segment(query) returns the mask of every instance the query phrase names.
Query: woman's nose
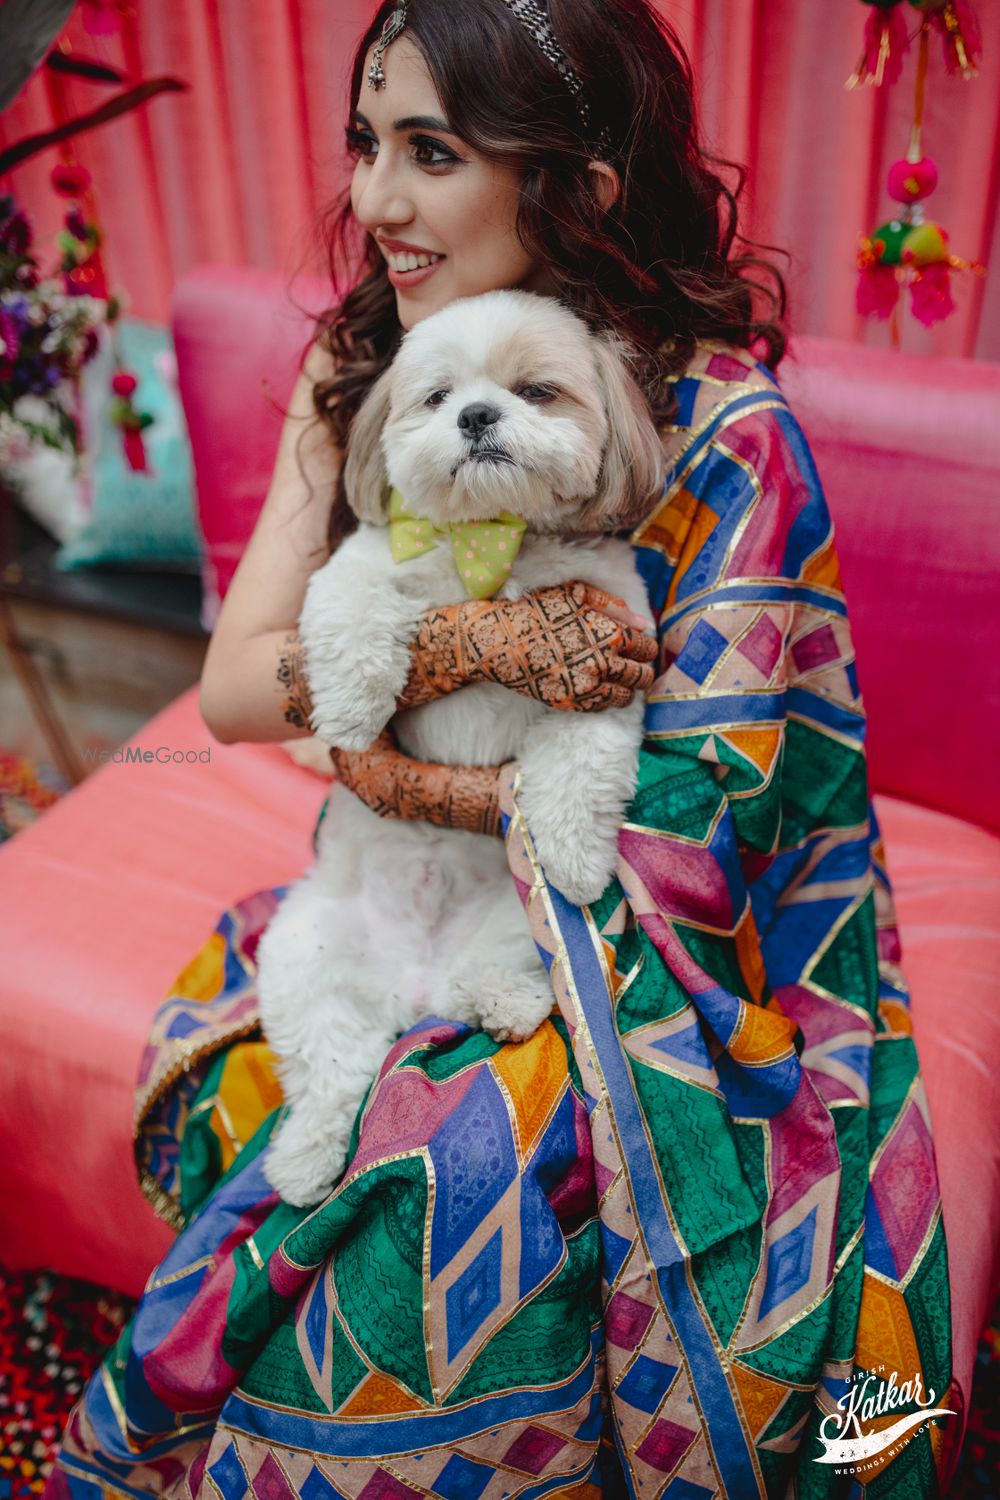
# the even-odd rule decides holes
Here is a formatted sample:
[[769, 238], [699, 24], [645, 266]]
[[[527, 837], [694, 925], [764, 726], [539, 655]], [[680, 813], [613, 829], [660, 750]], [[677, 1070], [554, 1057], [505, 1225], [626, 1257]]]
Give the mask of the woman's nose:
[[411, 199], [401, 185], [399, 174], [394, 169], [387, 156], [379, 155], [367, 171], [363, 182], [355, 197], [355, 216], [364, 228], [373, 235], [378, 228], [388, 225], [396, 227], [409, 223], [414, 217], [414, 207]]

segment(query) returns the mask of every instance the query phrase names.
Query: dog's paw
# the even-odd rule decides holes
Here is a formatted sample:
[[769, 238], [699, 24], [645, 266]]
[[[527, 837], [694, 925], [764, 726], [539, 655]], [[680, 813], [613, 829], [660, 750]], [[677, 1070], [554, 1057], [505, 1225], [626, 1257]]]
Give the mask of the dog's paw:
[[324, 681], [321, 669], [315, 672], [317, 687], [312, 687], [313, 679], [310, 675], [310, 689], [313, 700], [312, 726], [321, 745], [349, 751], [361, 751], [370, 747], [391, 717], [398, 697], [396, 680], [387, 674], [377, 674], [366, 677], [356, 667], [351, 684], [339, 684], [332, 680], [333, 674]]
[[537, 978], [491, 965], [484, 965], [459, 972], [450, 977], [447, 1007], [440, 1013], [480, 1027], [497, 1041], [522, 1041], [532, 1036], [552, 1010], [554, 1002], [552, 991], [544, 972]]
[[591, 905], [602, 896], [615, 872], [617, 861], [617, 840], [612, 847], [606, 840], [581, 840], [576, 843], [562, 841], [559, 846], [548, 851], [536, 839], [536, 852], [547, 880], [574, 906]]
[[263, 1169], [265, 1177], [283, 1200], [296, 1208], [318, 1204], [330, 1195], [345, 1166], [347, 1142], [326, 1136], [321, 1139], [306, 1137], [303, 1131], [295, 1128], [294, 1115], [285, 1122], [272, 1142], [264, 1160]]

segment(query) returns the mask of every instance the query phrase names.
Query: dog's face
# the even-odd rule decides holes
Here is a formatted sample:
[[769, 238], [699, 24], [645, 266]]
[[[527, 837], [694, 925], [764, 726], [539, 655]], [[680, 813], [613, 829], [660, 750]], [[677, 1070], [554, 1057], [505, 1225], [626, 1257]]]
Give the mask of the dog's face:
[[351, 426], [345, 475], [348, 502], [363, 521], [382, 522], [388, 485], [398, 488], [410, 511], [436, 522], [492, 518], [505, 509], [525, 518], [533, 531], [562, 532], [615, 530], [639, 523], [658, 489], [662, 470], [661, 446], [643, 397], [627, 370], [624, 347], [610, 335], [593, 336], [582, 319], [553, 299], [518, 291], [498, 291], [455, 301], [415, 325], [403, 339], [395, 360], [367, 395]]

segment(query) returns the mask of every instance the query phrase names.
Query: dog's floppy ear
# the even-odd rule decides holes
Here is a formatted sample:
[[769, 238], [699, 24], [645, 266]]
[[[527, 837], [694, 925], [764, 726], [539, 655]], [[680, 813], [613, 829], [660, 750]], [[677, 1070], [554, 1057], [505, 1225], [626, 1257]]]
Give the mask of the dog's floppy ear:
[[388, 484], [381, 435], [390, 411], [391, 365], [380, 376], [368, 392], [355, 414], [348, 432], [344, 479], [346, 497], [351, 509], [360, 521], [376, 525], [385, 524]]
[[636, 526], [645, 518], [662, 485], [664, 462], [661, 440], [653, 423], [644, 396], [628, 367], [631, 349], [612, 331], [603, 331], [594, 337], [594, 354], [609, 426], [609, 437], [595, 493], [586, 503], [578, 519], [582, 531], [622, 530]]

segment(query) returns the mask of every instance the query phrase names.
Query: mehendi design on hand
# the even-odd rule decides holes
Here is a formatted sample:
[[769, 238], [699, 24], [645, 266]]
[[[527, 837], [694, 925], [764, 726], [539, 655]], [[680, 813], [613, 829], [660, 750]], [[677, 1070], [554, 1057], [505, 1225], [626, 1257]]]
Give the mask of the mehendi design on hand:
[[339, 779], [379, 816], [430, 821], [439, 826], [492, 834], [500, 833], [498, 766], [455, 766], [415, 760], [400, 751], [390, 730], [386, 729], [366, 751], [331, 750], [331, 759]]
[[629, 706], [636, 692], [646, 693], [653, 684], [657, 644], [650, 636], [601, 612], [614, 602], [608, 592], [579, 581], [530, 593], [519, 600], [467, 600], [455, 605], [426, 611], [419, 625], [413, 652], [413, 666], [399, 707], [413, 707], [443, 696], [470, 681], [494, 681], [556, 709], [588, 711]]
[[310, 729], [313, 708], [306, 671], [305, 652], [298, 631], [287, 634], [280, 650], [277, 672], [277, 679], [287, 695], [282, 707], [284, 720], [298, 728]]

